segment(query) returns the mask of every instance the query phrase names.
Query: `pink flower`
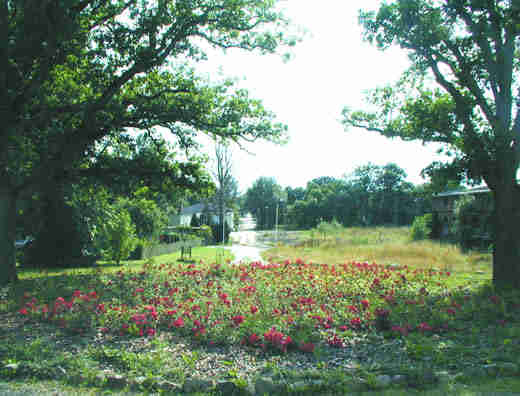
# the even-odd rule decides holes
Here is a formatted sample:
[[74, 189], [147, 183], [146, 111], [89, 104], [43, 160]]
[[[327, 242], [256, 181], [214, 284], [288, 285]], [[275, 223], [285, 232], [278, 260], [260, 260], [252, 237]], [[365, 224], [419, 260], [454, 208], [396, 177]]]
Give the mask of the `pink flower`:
[[346, 331], [348, 330], [348, 326], [344, 325], [343, 325], [338, 328], [342, 331]]
[[258, 310], [259, 309], [255, 306], [251, 306], [250, 308], [250, 312], [253, 314], [255, 314]]
[[146, 330], [146, 334], [151, 337], [155, 335], [156, 333], [155, 329], [151, 328], [149, 328]]
[[177, 328], [180, 328], [184, 326], [184, 321], [182, 317], [178, 317], [175, 321], [172, 322], [173, 326]]
[[23, 308], [18, 311], [18, 312], [23, 315], [28, 315], [28, 312], [26, 308]]
[[351, 326], [356, 327], [360, 327], [361, 325], [361, 319], [357, 317], [352, 319], [351, 320], [350, 322]]
[[239, 326], [244, 320], [246, 318], [242, 315], [238, 315], [231, 318], [235, 326]]
[[332, 336], [334, 337], [328, 339], [327, 341], [330, 346], [332, 347], [339, 348], [343, 348], [344, 346], [344, 344], [341, 338], [337, 337], [337, 335]]
[[248, 340], [249, 344], [254, 345], [258, 342], [260, 341], [260, 337], [254, 333], [248, 337]]

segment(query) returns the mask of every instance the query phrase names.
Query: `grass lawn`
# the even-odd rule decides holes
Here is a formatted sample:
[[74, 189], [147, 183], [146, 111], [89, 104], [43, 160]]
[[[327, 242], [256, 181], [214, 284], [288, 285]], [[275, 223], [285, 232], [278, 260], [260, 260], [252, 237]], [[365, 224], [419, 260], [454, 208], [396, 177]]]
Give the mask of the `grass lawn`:
[[103, 262], [97, 268], [40, 272], [22, 270], [20, 283], [0, 292], [0, 390], [18, 388], [51, 393], [57, 388], [63, 394], [127, 393], [278, 394], [465, 394], [469, 395], [520, 392], [520, 292], [492, 290], [488, 255], [464, 255], [452, 246], [429, 243], [409, 243], [403, 229], [355, 229], [307, 243], [316, 235], [304, 234], [298, 247], [279, 246], [267, 253], [272, 261], [232, 266], [227, 263], [229, 252], [210, 248], [194, 248], [191, 262], [179, 262], [177, 253], [146, 262], [126, 262], [119, 268]]

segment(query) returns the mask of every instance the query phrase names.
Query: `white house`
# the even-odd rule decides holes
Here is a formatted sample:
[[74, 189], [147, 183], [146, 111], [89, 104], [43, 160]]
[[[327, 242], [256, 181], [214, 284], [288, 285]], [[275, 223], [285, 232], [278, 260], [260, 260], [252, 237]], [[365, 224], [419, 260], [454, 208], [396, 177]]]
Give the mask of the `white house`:
[[[169, 223], [170, 226], [189, 226], [193, 215], [196, 215], [202, 224], [207, 224], [209, 221], [203, 217], [210, 215], [212, 224], [220, 224], [220, 219], [217, 213], [218, 209], [211, 204], [199, 203], [182, 209], [179, 214], [170, 216]], [[225, 214], [225, 220], [230, 228], [233, 229], [234, 223], [234, 216], [233, 211], [226, 209]]]

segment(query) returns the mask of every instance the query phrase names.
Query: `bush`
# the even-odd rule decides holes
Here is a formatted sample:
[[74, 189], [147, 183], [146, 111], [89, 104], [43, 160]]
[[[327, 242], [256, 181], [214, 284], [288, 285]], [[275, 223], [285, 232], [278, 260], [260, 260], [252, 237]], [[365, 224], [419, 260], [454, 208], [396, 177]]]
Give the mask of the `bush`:
[[411, 236], [412, 240], [416, 241], [420, 240], [429, 239], [432, 233], [432, 222], [433, 218], [432, 214], [429, 213], [422, 216], [415, 217], [415, 218], [411, 227]]
[[483, 210], [484, 203], [469, 195], [458, 200], [455, 205], [455, 220], [451, 231], [456, 241], [464, 251], [473, 248], [480, 249], [488, 249], [489, 247], [493, 232], [493, 224], [492, 213], [488, 210]]
[[106, 212], [105, 221], [96, 232], [95, 243], [101, 252], [104, 259], [114, 261], [119, 265], [122, 260], [128, 258], [138, 244], [139, 240], [136, 235], [136, 228], [132, 221], [130, 214], [122, 205], [115, 205]]
[[322, 220], [318, 225], [315, 230], [321, 234], [322, 234], [323, 238], [324, 239], [325, 239], [329, 236], [336, 234], [342, 231], [343, 227], [338, 221], [334, 219], [330, 222], [324, 221]]

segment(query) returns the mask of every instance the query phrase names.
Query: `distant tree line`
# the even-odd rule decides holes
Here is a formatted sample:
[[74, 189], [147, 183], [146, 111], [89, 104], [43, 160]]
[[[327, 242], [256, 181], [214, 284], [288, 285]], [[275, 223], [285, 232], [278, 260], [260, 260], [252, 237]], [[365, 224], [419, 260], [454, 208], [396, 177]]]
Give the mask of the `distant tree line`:
[[426, 186], [416, 186], [406, 180], [406, 171], [392, 163], [382, 166], [369, 163], [355, 169], [352, 173], [340, 178], [324, 176], [310, 181], [305, 188], [281, 188], [273, 178], [260, 177], [246, 193], [243, 202], [244, 209], [256, 216], [258, 229], [274, 228], [278, 211], [278, 224], [285, 224], [293, 228], [314, 228], [322, 221], [336, 221], [345, 226], [410, 225], [415, 217], [431, 211], [431, 194]]

